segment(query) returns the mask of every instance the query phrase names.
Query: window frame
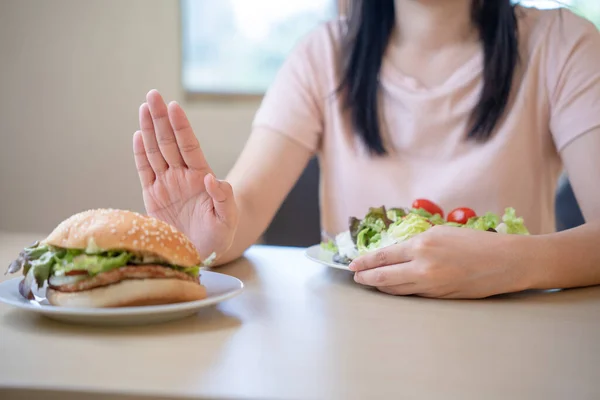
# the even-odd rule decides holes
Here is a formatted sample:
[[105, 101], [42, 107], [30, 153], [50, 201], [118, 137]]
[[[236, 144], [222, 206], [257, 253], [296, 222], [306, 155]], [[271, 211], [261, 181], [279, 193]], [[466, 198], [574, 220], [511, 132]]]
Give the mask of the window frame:
[[[220, 102], [254, 102], [259, 101], [263, 98], [264, 94], [253, 93], [233, 92], [208, 91], [192, 90], [187, 89], [183, 84], [183, 56], [184, 52], [183, 27], [183, 21], [184, 17], [183, 13], [182, 0], [179, 3], [179, 14], [180, 25], [179, 34], [180, 50], [179, 59], [180, 63], [179, 68], [179, 83], [184, 95], [184, 99], [189, 102], [201, 102], [205, 101]], [[348, 8], [349, 0], [336, 0], [338, 15], [344, 15]]]

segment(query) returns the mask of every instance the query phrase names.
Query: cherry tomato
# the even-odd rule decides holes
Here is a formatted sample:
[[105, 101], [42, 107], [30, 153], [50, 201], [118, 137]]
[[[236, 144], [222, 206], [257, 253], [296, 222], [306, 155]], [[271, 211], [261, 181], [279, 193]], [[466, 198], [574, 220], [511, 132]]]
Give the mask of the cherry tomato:
[[457, 208], [453, 210], [448, 214], [447, 221], [462, 224], [466, 224], [469, 219], [473, 217], [476, 217], [476, 213], [472, 209], [464, 207], [460, 207], [462, 208]]
[[412, 207], [412, 208], [419, 209], [423, 209], [433, 215], [438, 214], [443, 218], [444, 216], [443, 210], [436, 204], [429, 200], [423, 199], [418, 199], [413, 202]]

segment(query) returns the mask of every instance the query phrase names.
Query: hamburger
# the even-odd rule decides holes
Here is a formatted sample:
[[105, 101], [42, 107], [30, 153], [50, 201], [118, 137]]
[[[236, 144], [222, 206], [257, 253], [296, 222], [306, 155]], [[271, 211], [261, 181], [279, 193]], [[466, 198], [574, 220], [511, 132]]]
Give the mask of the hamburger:
[[200, 280], [200, 267], [209, 263], [214, 254], [203, 264], [195, 247], [185, 235], [169, 224], [154, 218], [129, 211], [110, 209], [95, 209], [76, 214], [61, 222], [45, 239], [25, 248], [9, 266], [7, 273], [15, 273], [22, 269], [24, 278], [19, 285], [19, 294], [28, 299], [33, 299], [35, 285], [40, 288], [46, 285], [46, 298], [51, 305], [66, 307], [116, 307], [166, 304], [205, 299], [207, 295], [206, 289]]

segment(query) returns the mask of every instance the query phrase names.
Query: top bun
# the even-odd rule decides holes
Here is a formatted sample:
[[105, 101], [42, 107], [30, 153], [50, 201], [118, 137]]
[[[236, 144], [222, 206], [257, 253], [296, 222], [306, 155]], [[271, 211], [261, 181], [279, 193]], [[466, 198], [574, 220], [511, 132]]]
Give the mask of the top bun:
[[58, 225], [43, 242], [56, 247], [75, 249], [87, 249], [93, 251], [124, 250], [151, 255], [155, 256], [171, 264], [186, 267], [193, 267], [201, 264], [201, 258], [194, 246], [186, 236], [174, 227], [160, 220], [134, 212], [114, 209], [96, 209], [82, 212], [69, 217]]

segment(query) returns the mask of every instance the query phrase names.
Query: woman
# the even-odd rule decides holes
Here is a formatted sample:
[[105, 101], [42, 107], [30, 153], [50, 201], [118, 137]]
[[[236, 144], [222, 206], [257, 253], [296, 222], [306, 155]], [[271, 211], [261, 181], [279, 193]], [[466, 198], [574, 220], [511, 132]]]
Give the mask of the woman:
[[[215, 179], [183, 111], [174, 101], [167, 106], [159, 94], [151, 90], [140, 110], [140, 130], [134, 134], [134, 151], [147, 212], [172, 224], [188, 234], [204, 257], [215, 251], [221, 264], [235, 259], [262, 234], [313, 154], [319, 155], [321, 170], [321, 205], [323, 229], [332, 234], [345, 230], [349, 215], [363, 215], [370, 205], [409, 205], [414, 198], [430, 198], [446, 209], [465, 205], [480, 211], [502, 213], [505, 207], [515, 207], [534, 236], [505, 235], [448, 227], [435, 227], [407, 241], [361, 257], [351, 264], [357, 282], [394, 295], [417, 295], [441, 298], [476, 298], [533, 288], [573, 287], [600, 284], [600, 76], [600, 35], [592, 24], [565, 10], [536, 10], [511, 5], [510, 0], [354, 0], [348, 21], [333, 21], [312, 32], [295, 48], [267, 93], [256, 116], [248, 143], [225, 182]], [[587, 224], [568, 231], [554, 234], [553, 197], [561, 167], [566, 167]]]

